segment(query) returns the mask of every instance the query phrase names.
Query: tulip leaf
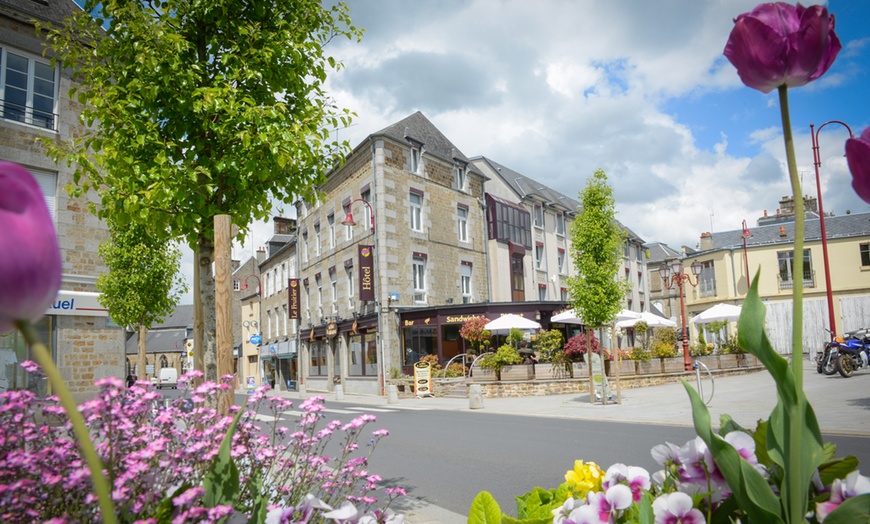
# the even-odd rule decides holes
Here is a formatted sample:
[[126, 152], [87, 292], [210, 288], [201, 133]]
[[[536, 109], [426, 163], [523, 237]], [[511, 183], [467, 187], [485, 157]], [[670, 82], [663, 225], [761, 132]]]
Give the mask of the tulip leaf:
[[748, 516], [751, 522], [782, 523], [780, 500], [774, 493], [764, 477], [754, 467], [741, 457], [735, 448], [713, 432], [709, 411], [697, 392], [683, 379], [683, 384], [689, 395], [693, 411], [694, 426], [698, 435], [706, 444], [712, 454], [715, 462], [732, 491], [733, 495], [739, 506]]
[[467, 520], [468, 524], [501, 524], [502, 514], [498, 503], [490, 493], [486, 491], [481, 491], [474, 499], [471, 504]]
[[239, 471], [230, 453], [234, 434], [239, 421], [245, 409], [239, 409], [235, 416], [224, 437], [219, 448], [218, 454], [209, 470], [205, 475], [203, 487], [205, 492], [203, 499], [204, 506], [209, 508], [221, 505], [229, 505], [235, 507], [239, 491], [240, 481]]
[[870, 492], [847, 499], [824, 518], [824, 524], [850, 524], [870, 521]]
[[835, 479], [845, 479], [848, 474], [856, 470], [859, 464], [858, 459], [853, 456], [846, 456], [848, 457], [834, 459], [826, 462], [819, 466], [819, 473], [821, 481], [824, 486], [830, 486]]

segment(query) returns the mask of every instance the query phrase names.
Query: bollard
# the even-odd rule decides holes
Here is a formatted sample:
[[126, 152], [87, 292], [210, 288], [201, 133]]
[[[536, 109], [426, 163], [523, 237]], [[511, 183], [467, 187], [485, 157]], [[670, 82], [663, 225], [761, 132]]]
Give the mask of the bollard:
[[483, 404], [482, 389], [480, 384], [472, 384], [469, 388], [469, 409], [481, 409], [484, 407]]
[[343, 386], [339, 384], [335, 385], [335, 400], [338, 401], [344, 400], [344, 397]]
[[387, 385], [387, 404], [397, 404], [399, 400], [398, 397], [398, 389], [396, 385]]
[[300, 384], [298, 387], [298, 392], [301, 397], [305, 397], [307, 394], [307, 386], [304, 384]]

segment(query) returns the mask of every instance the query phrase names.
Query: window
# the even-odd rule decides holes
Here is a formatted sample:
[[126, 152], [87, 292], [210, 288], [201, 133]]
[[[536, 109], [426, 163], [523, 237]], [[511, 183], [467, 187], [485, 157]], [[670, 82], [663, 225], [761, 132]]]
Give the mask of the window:
[[354, 295], [355, 297], [354, 276], [354, 267], [351, 265], [345, 267], [346, 277], [347, 281], [348, 297], [348, 307], [351, 311], [355, 309]]
[[331, 286], [331, 304], [332, 302], [331, 310], [333, 315], [337, 314], [338, 310], [337, 293], [337, 282], [336, 273], [334, 267], [329, 273], [330, 282]]
[[472, 277], [472, 267], [471, 263], [463, 262], [461, 266], [460, 285], [462, 296], [462, 303], [465, 304], [472, 303], [471, 279]]
[[278, 278], [278, 269], [277, 267], [272, 270], [273, 280], [273, 294], [274, 294], [278, 293], [281, 289], [281, 284]]
[[410, 170], [412, 173], [419, 174], [421, 152], [419, 147], [412, 147], [410, 153]]
[[627, 242], [624, 246], [624, 257], [626, 258], [630, 258], [631, 250], [631, 245], [628, 243]]
[[537, 228], [544, 228], [544, 215], [543, 206], [540, 204], [534, 204], [534, 226]]
[[322, 286], [322, 282], [320, 274], [318, 274], [315, 276], [317, 299], [318, 316], [322, 318], [323, 316], [323, 303]]
[[364, 211], [364, 223], [369, 230], [371, 228], [372, 220], [372, 206], [374, 206], [374, 203], [372, 199], [372, 195], [370, 189], [364, 189], [361, 193], [361, 199], [371, 205], [363, 205]]
[[494, 239], [502, 243], [513, 243], [521, 245], [527, 249], [532, 249], [531, 234], [531, 216], [529, 211], [519, 206], [486, 194], [487, 209], [486, 207], [488, 233], [489, 239]]
[[[793, 288], [794, 280], [794, 270], [793, 266], [794, 252], [791, 251], [787, 252], [778, 252], [779, 271], [780, 289], [789, 289]], [[803, 255], [803, 283], [804, 287], [814, 287], [813, 273], [811, 261], [810, 249], [805, 249]]]
[[458, 226], [458, 235], [459, 241], [464, 242], [468, 242], [468, 209], [461, 206], [457, 208]]
[[547, 300], [547, 285], [545, 284], [539, 284], [538, 287], [538, 300], [543, 301]]
[[863, 243], [859, 245], [859, 250], [861, 262], [861, 267], [870, 267], [870, 243]]
[[303, 264], [308, 262], [308, 236], [307, 232], [302, 232], [302, 243], [301, 256]]
[[57, 185], [57, 174], [52, 172], [37, 169], [28, 167], [28, 169], [37, 181], [44, 198], [53, 222], [55, 220], [55, 216]]
[[310, 352], [311, 360], [309, 373], [313, 376], [327, 376], [326, 353], [326, 341], [324, 340], [310, 341]]
[[414, 292], [414, 299], [415, 303], [427, 303], [426, 282], [425, 278], [426, 274], [426, 259], [424, 256], [414, 255], [412, 265]]
[[455, 165], [453, 170], [454, 176], [454, 182], [455, 188], [461, 191], [466, 191], [466, 178], [467, 174], [465, 165]]
[[240, 291], [241, 289], [241, 283], [239, 279], [233, 279], [233, 290], [236, 291]]
[[376, 377], [378, 373], [376, 335], [372, 333], [366, 333], [362, 334], [349, 336], [349, 346], [350, 350], [349, 361], [349, 375], [356, 376], [369, 376]]
[[642, 261], [643, 259], [644, 250], [642, 245], [637, 245], [636, 248], [636, 260], [638, 261]]
[[566, 227], [564, 214], [561, 212], [556, 212], [556, 234], [560, 236], [564, 236], [565, 234]]
[[560, 295], [561, 299], [563, 302], [567, 302], [568, 298], [568, 292], [567, 288], [563, 287], [561, 288], [560, 289]]
[[288, 322], [289, 318], [288, 307], [287, 305], [282, 305], [282, 314], [283, 336], [286, 337], [288, 336]]
[[281, 264], [279, 269], [278, 290], [279, 291], [283, 290], [288, 279], [286, 268], [286, 262]]
[[272, 337], [272, 314], [271, 310], [267, 310], [266, 314], [267, 318], [267, 339], [271, 339]]
[[0, 102], [3, 118], [48, 129], [55, 129], [55, 110], [56, 90], [55, 69], [46, 61], [28, 56], [22, 53], [14, 53], [4, 48], [0, 48]]
[[566, 254], [564, 249], [558, 248], [557, 251], [557, 258], [558, 272], [561, 274], [566, 274], [565, 267]]
[[320, 224], [318, 223], [314, 225], [315, 235], [315, 255], [319, 257], [321, 253], [321, 243]]
[[331, 248], [335, 248], [336, 243], [335, 220], [334, 214], [330, 214], [327, 218], [328, 224], [329, 246]]
[[544, 268], [544, 245], [541, 243], [536, 243], [535, 248], [535, 261], [536, 269], [540, 270]]
[[700, 295], [703, 297], [714, 296], [716, 295], [716, 284], [714, 262], [712, 261], [703, 261], [701, 264], [702, 269], [699, 278]]
[[302, 297], [303, 301], [302, 306], [302, 310], [304, 314], [307, 321], [311, 322], [312, 318], [311, 311], [310, 289], [306, 278], [303, 284], [304, 290]]
[[422, 231], [422, 210], [423, 196], [417, 193], [413, 192], [410, 195], [410, 228], [414, 231]]
[[271, 296], [272, 292], [272, 283], [271, 274], [267, 271], [265, 275], [266, 285], [266, 296]]
[[511, 274], [512, 296], [512, 301], [524, 301], [524, 270], [523, 257], [521, 256], [511, 255]]
[[643, 272], [638, 270], [637, 275], [637, 288], [640, 293], [644, 293], [644, 285]]

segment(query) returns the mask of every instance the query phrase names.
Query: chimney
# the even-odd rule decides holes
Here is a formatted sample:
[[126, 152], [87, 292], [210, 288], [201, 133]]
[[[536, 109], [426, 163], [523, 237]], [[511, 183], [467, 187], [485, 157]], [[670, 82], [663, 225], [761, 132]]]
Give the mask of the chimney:
[[703, 232], [700, 237], [700, 249], [703, 251], [713, 249], [713, 245], [712, 234], [711, 232]]
[[764, 215], [762, 216], [767, 217], [768, 215], [768, 213], [766, 209], [764, 211]]
[[256, 255], [257, 263], [260, 264], [265, 260], [266, 256], [266, 252], [264, 247], [259, 247], [257, 250]]
[[786, 236], [786, 230], [785, 226], [780, 226], [780, 236], [781, 238], [785, 238]]

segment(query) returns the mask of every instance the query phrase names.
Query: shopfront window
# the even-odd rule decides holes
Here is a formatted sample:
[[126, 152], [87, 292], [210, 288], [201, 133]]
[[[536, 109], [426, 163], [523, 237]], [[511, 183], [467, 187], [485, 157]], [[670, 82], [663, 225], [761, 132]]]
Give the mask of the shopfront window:
[[312, 376], [327, 376], [326, 355], [326, 344], [324, 340], [317, 340], [310, 342], [310, 347], [311, 361], [309, 374]]
[[349, 375], [354, 376], [377, 376], [378, 372], [377, 349], [377, 337], [375, 333], [364, 333], [366, 334], [351, 335], [349, 338]]
[[[42, 376], [32, 374], [24, 370], [20, 364], [26, 360], [36, 361], [31, 349], [25, 342], [22, 335], [17, 331], [11, 331], [6, 333], [0, 333], [0, 392], [16, 390], [28, 390], [40, 397], [44, 397], [52, 393], [46, 378]], [[55, 316], [44, 316], [35, 326], [38, 339], [44, 342], [52, 355], [52, 360], [56, 363], [56, 348], [55, 343], [56, 333]]]
[[407, 367], [412, 366], [424, 356], [430, 354], [437, 354], [437, 341], [436, 328], [434, 327], [412, 327], [404, 329], [403, 339], [404, 345], [404, 357], [403, 366]]

